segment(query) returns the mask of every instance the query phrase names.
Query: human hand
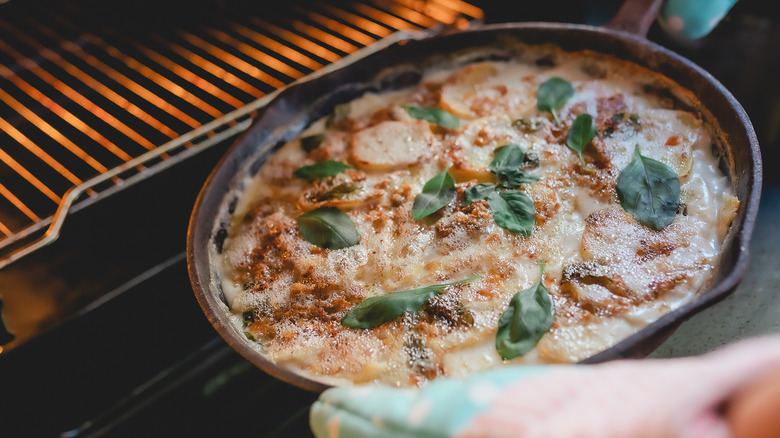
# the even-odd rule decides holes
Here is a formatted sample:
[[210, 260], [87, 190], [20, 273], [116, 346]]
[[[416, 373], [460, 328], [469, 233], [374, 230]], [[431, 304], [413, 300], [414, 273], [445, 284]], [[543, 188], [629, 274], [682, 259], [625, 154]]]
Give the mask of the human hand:
[[[312, 407], [310, 418], [312, 429], [318, 438], [393, 437], [437, 437], [606, 438], [693, 438], [753, 438], [778, 436], [780, 426], [772, 407], [763, 410], [766, 421], [739, 419], [762, 414], [760, 410], [739, 408], [750, 405], [750, 398], [762, 397], [762, 403], [774, 407], [780, 399], [780, 385], [774, 385], [774, 392], [750, 396], [755, 383], [773, 382], [780, 367], [780, 335], [744, 341], [700, 357], [675, 359], [625, 360], [593, 365], [509, 366], [474, 375], [463, 381], [439, 378], [420, 390], [365, 386], [336, 388], [326, 391]], [[752, 428], [755, 433], [743, 433], [732, 425], [768, 425]], [[722, 409], [734, 405], [734, 413]]]

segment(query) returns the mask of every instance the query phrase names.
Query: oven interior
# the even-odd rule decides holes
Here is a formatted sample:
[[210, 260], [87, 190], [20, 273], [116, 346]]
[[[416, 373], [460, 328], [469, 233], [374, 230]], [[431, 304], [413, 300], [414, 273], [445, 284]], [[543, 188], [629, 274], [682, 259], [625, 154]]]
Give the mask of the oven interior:
[[[137, 436], [141, 434], [253, 434], [257, 436], [308, 436], [307, 409], [316, 396], [274, 380], [241, 358], [221, 340], [200, 311], [187, 277], [184, 249], [187, 221], [198, 192], [212, 168], [275, 90], [305, 76], [353, 60], [394, 40], [493, 22], [514, 21], [551, 21], [602, 24], [622, 2], [607, 0], [518, 7], [504, 2], [444, 0], [300, 1], [272, 4], [242, 0], [103, 2], [92, 0], [12, 0], [0, 5], [0, 317], [0, 429], [12, 436]], [[674, 40], [654, 26], [649, 38], [669, 47], [715, 74], [747, 109], [758, 132], [766, 162], [773, 160], [780, 133], [780, 87], [768, 76], [780, 60], [778, 16], [767, 15], [758, 1], [742, 0], [710, 36], [695, 42]], [[777, 178], [768, 171], [767, 184]]]

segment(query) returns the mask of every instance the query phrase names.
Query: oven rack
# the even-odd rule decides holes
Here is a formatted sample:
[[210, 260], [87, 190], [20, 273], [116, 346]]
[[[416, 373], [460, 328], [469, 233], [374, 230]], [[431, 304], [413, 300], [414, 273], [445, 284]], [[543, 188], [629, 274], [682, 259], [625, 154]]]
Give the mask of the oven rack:
[[[35, 40], [0, 15], [0, 269], [56, 241], [67, 216], [154, 175], [236, 135], [248, 128], [256, 111], [272, 99], [286, 85], [310, 79], [346, 65], [403, 39], [419, 38], [452, 26], [462, 27], [482, 18], [482, 10], [458, 0], [376, 0], [365, 2], [315, 2], [303, 9], [292, 5], [279, 26], [252, 16], [243, 20], [259, 27], [253, 30], [237, 19], [204, 31], [217, 41], [208, 41], [195, 31], [182, 30], [173, 35], [150, 37], [160, 47], [152, 48], [123, 39], [144, 57], [142, 63], [124, 52], [128, 49], [99, 32], [112, 33], [107, 26], [76, 28], [60, 10], [42, 11], [41, 18], [26, 20], [31, 29], [51, 37], [55, 44]], [[145, 152], [134, 152], [109, 136], [107, 129], [94, 129], [82, 121], [84, 109], [103, 121], [115, 121], [128, 144]], [[105, 166], [75, 139], [94, 140], [104, 158], [108, 151], [122, 160], [119, 165]], [[75, 15], [79, 10], [76, 1], [56, 3], [58, 8]], [[197, 81], [201, 94], [183, 88], [182, 80]], [[236, 73], [236, 67], [248, 71], [260, 81], [252, 82]], [[173, 93], [172, 104], [161, 99], [160, 87]], [[65, 154], [80, 172], [62, 164]], [[115, 116], [117, 103], [127, 114]], [[10, 44], [19, 40], [29, 51]], [[208, 102], [202, 91], [214, 94]], [[149, 103], [163, 110], [153, 112]], [[57, 35], [67, 29], [76, 33]], [[66, 136], [76, 128], [73, 139]], [[219, 62], [228, 65], [222, 72]], [[26, 156], [15, 159], [14, 152]], [[171, 53], [170, 60], [160, 53]], [[12, 221], [5, 221], [10, 210]], [[3, 38], [4, 32], [14, 38]]]

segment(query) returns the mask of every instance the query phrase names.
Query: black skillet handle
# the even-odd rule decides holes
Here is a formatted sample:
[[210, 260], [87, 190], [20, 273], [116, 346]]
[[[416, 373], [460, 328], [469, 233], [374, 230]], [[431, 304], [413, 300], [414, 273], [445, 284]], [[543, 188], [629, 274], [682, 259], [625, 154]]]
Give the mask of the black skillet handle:
[[630, 33], [645, 38], [664, 0], [626, 0], [621, 7], [614, 18], [604, 26], [607, 29], [615, 30]]

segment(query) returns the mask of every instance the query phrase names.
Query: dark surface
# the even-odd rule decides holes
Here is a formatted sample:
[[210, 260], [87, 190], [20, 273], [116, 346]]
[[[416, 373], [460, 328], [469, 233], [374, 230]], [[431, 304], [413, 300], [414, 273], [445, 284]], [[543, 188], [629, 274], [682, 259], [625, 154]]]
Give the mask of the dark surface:
[[[199, 187], [226, 147], [221, 145], [144, 184], [88, 208], [68, 219], [59, 242], [31, 257], [0, 272], [0, 296], [22, 285], [32, 293], [49, 288], [62, 291], [60, 304], [85, 309], [85, 313], [18, 348], [0, 353], [0, 436], [54, 436], [94, 419], [96, 424], [83, 430], [83, 437], [104, 429], [108, 436], [308, 436], [307, 410], [314, 396], [269, 378], [236, 354], [219, 339], [195, 302], [182, 258], [187, 220]], [[777, 263], [777, 250], [770, 244], [780, 239], [776, 224], [780, 192], [777, 188], [778, 176], [770, 164], [776, 163], [780, 136], [780, 89], [774, 76], [780, 62], [779, 19], [764, 1], [741, 0], [723, 23], [709, 36], [697, 42], [674, 41], [654, 27], [649, 37], [701, 65], [724, 83], [744, 106], [756, 127], [767, 167], [764, 202], [759, 212], [754, 259]], [[617, 2], [535, 2], [536, 8], [511, 2], [482, 2], [488, 22], [519, 21], [599, 22]], [[764, 292], [764, 308], [776, 294], [777, 267], [764, 266], [765, 277], [747, 278], [751, 290]], [[120, 288], [144, 272], [149, 272], [149, 279]], [[88, 290], [86, 301], [74, 301], [75, 291]], [[107, 301], [86, 313], [87, 305], [102, 297]], [[745, 326], [741, 325], [727, 332], [726, 338]], [[32, 300], [31, 307], [44, 305]], [[165, 21], [165, 13], [155, 19]]]

